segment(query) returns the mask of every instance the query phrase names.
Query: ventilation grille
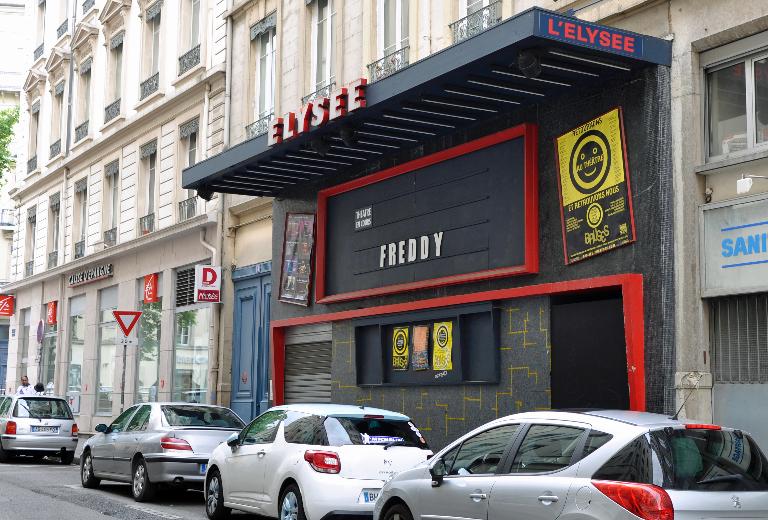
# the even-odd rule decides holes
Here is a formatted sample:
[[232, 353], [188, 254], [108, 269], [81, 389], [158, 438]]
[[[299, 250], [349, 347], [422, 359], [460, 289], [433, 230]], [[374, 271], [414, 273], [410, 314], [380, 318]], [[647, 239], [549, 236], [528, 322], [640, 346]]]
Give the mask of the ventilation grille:
[[192, 268], [177, 270], [176, 277], [176, 307], [181, 307], [194, 304], [194, 285], [195, 269]]
[[768, 383], [768, 293], [720, 298], [710, 300], [710, 340], [712, 347], [713, 364], [715, 383]]
[[331, 369], [332, 349], [330, 341], [321, 343], [309, 343], [285, 346], [285, 365], [284, 398], [285, 404], [300, 403], [322, 403], [331, 402]]

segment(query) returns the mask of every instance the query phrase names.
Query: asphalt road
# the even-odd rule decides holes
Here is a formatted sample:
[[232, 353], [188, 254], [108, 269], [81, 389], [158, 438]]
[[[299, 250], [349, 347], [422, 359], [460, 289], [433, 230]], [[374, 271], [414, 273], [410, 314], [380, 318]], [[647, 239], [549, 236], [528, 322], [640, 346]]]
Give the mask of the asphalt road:
[[[161, 490], [152, 502], [139, 504], [132, 499], [129, 484], [103, 482], [97, 489], [81, 488], [78, 465], [62, 466], [54, 460], [37, 462], [27, 458], [21, 458], [10, 464], [0, 464], [0, 520], [41, 520], [45, 519], [104, 520], [105, 516], [123, 520], [145, 519], [150, 520], [206, 519], [202, 492]], [[232, 517], [239, 520], [265, 520], [255, 515], [236, 514]]]

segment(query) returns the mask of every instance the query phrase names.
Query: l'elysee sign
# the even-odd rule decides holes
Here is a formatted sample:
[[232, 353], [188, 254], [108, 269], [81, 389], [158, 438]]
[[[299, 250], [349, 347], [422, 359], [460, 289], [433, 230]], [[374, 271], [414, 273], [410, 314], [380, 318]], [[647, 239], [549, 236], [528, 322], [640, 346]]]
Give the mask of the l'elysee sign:
[[68, 278], [69, 287], [73, 287], [93, 282], [113, 276], [114, 272], [113, 268], [113, 264], [109, 263], [94, 266], [87, 269], [70, 274]]

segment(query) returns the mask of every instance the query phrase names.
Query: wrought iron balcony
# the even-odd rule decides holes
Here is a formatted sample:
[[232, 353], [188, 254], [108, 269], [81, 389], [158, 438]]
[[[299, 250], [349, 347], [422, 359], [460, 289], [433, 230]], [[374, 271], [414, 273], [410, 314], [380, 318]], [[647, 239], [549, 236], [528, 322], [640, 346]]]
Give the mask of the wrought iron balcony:
[[44, 52], [44, 44], [42, 43], [34, 50], [33, 57], [35, 61], [42, 57], [42, 56]]
[[34, 262], [32, 259], [31, 261], [27, 261], [25, 264], [25, 268], [24, 275], [26, 277], [32, 276], [34, 271]]
[[399, 70], [409, 65], [409, 46], [405, 46], [400, 49], [368, 65], [369, 77], [371, 82], [379, 80], [390, 75]]
[[2, 209], [0, 212], [0, 227], [4, 227], [7, 226], [11, 227], [15, 226], [15, 215], [14, 210], [10, 209]]
[[105, 108], [104, 124], [110, 121], [116, 117], [121, 114], [121, 99], [118, 99], [112, 103]]
[[95, 5], [95, 0], [85, 0], [82, 5], [82, 13], [85, 14]]
[[30, 173], [35, 170], [37, 169], [37, 156], [35, 155], [28, 160], [27, 165], [27, 172]]
[[111, 247], [117, 244], [117, 227], [104, 231], [103, 236], [103, 242], [106, 247]]
[[57, 266], [58, 262], [58, 250], [50, 252], [49, 251], [47, 263], [47, 269], [51, 269]]
[[275, 114], [271, 111], [270, 113], [261, 117], [256, 121], [246, 126], [246, 133], [247, 139], [251, 139], [267, 133], [269, 122]]
[[155, 230], [155, 216], [154, 212], [140, 218], [139, 224], [140, 226], [140, 235], [145, 235], [150, 233]]
[[56, 140], [58, 141], [53, 142], [50, 146], [50, 152], [49, 159], [52, 159], [57, 156], [61, 153], [61, 139]]
[[159, 89], [159, 71], [144, 81], [140, 85], [140, 100], [144, 99]]
[[192, 218], [196, 215], [197, 203], [197, 198], [196, 196], [179, 202], [179, 221], [182, 222], [191, 218]]
[[57, 38], [61, 38], [68, 30], [68, 19], [65, 19], [57, 29]]
[[450, 24], [454, 44], [458, 43], [474, 36], [498, 24], [501, 20], [501, 14], [502, 2], [500, 0], [491, 3], [487, 6], [457, 21]]
[[85, 240], [81, 240], [81, 241], [75, 243], [74, 246], [74, 258], [76, 259], [81, 258], [84, 256], [85, 252]]
[[74, 142], [78, 142], [83, 139], [88, 135], [89, 127], [89, 120], [82, 123], [75, 128], [75, 135]]
[[313, 92], [302, 98], [302, 105], [314, 100], [317, 98], [328, 97], [330, 96], [330, 92], [336, 85], [335, 81], [331, 81], [330, 83], [317, 89], [315, 92]]
[[178, 75], [180, 76], [187, 72], [200, 63], [201, 56], [200, 55], [200, 44], [197, 45], [182, 55], [178, 58], [179, 64], [179, 70]]

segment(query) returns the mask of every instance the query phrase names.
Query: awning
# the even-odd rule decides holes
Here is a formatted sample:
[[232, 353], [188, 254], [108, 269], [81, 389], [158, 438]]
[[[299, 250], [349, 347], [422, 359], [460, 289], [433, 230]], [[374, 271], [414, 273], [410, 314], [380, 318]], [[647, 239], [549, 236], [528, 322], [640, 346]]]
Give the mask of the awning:
[[182, 187], [197, 190], [202, 196], [215, 192], [273, 197], [297, 185], [322, 181], [322, 177], [360, 170], [367, 161], [418, 146], [423, 142], [479, 124], [529, 104], [538, 104], [573, 89], [600, 85], [615, 77], [630, 76], [636, 69], [657, 65], [670, 66], [672, 42], [591, 23], [533, 7], [469, 39], [449, 47], [367, 86], [366, 91], [367, 107], [270, 147], [265, 134], [246, 141], [183, 171]]

